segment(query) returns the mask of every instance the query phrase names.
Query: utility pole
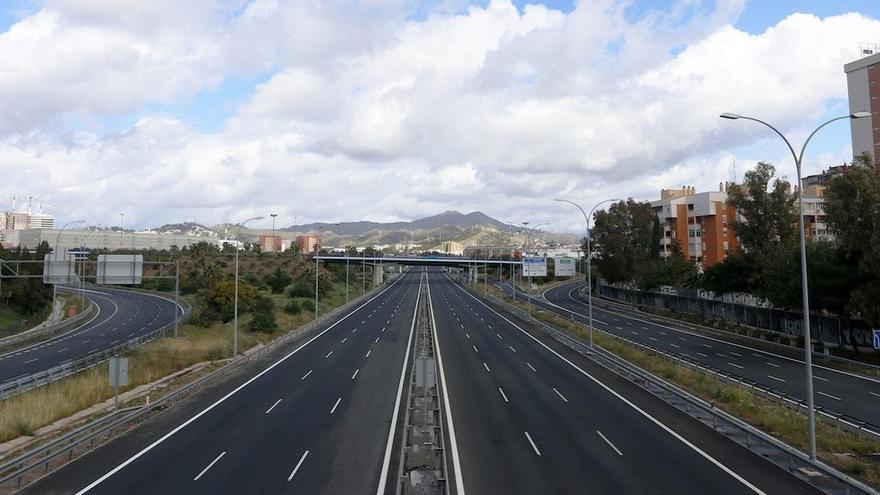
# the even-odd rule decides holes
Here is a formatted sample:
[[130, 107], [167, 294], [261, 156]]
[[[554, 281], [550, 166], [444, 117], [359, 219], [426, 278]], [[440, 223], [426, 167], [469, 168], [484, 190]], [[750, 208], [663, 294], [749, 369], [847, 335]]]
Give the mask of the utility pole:
[[315, 303], [315, 319], [317, 320], [319, 313], [318, 305], [319, 303], [319, 296], [318, 292], [319, 288], [319, 271], [318, 248], [318, 244], [316, 241], [315, 248]]

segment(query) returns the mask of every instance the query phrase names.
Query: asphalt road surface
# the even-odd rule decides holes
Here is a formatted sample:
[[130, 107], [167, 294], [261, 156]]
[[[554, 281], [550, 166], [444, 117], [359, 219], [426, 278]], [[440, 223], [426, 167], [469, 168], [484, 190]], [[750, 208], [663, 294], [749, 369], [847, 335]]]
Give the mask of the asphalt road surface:
[[79, 359], [151, 332], [175, 320], [175, 306], [174, 301], [150, 294], [102, 287], [85, 291], [98, 307], [98, 313], [77, 327], [63, 334], [5, 354], [0, 354], [0, 384], [52, 368], [68, 361]]
[[460, 453], [464, 484], [471, 494], [550, 493], [812, 493], [814, 489], [669, 406], [582, 357], [564, 356], [546, 345], [462, 289], [445, 274], [435, 272], [430, 275], [430, 292], [436, 319]]
[[69, 493], [132, 494], [304, 493], [376, 493], [384, 467], [391, 461], [391, 426], [399, 404], [404, 367], [410, 367], [412, 360], [407, 358], [411, 344], [421, 271], [409, 272], [368, 301], [309, 340], [258, 370], [218, 398], [175, 408], [94, 453], [81, 458], [28, 488], [26, 493], [53, 494]]

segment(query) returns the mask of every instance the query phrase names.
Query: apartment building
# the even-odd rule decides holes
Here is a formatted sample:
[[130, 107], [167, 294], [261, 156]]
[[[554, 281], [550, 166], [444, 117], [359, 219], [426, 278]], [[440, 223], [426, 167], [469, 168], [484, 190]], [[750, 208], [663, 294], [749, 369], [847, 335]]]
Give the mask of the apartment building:
[[296, 237], [294, 242], [297, 247], [299, 253], [303, 254], [312, 253], [321, 248], [320, 236], [314, 235], [302, 235]]
[[873, 113], [870, 118], [850, 119], [853, 157], [857, 157], [867, 152], [876, 161], [880, 150], [880, 45], [863, 44], [860, 48], [860, 59], [844, 65], [844, 71], [847, 77], [848, 97], [850, 113], [866, 111]]
[[273, 235], [260, 235], [259, 240], [260, 248], [261, 252], [280, 252], [284, 250], [283, 242], [281, 236]]
[[718, 192], [709, 192], [697, 193], [693, 187], [683, 187], [679, 189], [661, 189], [661, 199], [651, 203], [658, 216], [662, 229], [660, 252], [662, 256], [671, 256], [676, 240], [686, 259], [707, 267], [724, 260], [729, 252], [737, 247], [737, 239], [732, 224], [736, 217], [736, 210], [727, 201], [726, 184], [721, 184]]

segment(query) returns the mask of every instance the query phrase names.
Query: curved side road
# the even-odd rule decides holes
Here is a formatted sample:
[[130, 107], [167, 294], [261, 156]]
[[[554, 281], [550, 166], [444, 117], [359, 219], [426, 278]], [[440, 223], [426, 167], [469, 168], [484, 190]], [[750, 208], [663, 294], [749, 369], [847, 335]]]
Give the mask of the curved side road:
[[0, 355], [0, 383], [5, 383], [43, 371], [123, 343], [129, 340], [151, 332], [173, 322], [175, 317], [175, 302], [160, 296], [139, 292], [100, 287], [85, 290], [98, 307], [98, 312], [94, 317], [68, 332], [23, 348]]
[[[656, 323], [621, 311], [610, 311], [593, 305], [593, 323], [596, 329], [650, 346], [672, 355], [746, 379], [796, 400], [804, 399], [804, 361], [713, 337], [705, 336], [684, 328]], [[876, 412], [880, 404], [880, 381], [860, 375], [821, 366], [814, 365], [815, 403], [819, 409], [833, 415], [843, 414], [854, 424], [863, 423], [875, 431], [880, 431], [880, 424]], [[587, 323], [587, 303], [577, 292], [584, 282], [573, 282], [545, 290], [544, 299], [532, 297], [533, 303], [581, 323]]]

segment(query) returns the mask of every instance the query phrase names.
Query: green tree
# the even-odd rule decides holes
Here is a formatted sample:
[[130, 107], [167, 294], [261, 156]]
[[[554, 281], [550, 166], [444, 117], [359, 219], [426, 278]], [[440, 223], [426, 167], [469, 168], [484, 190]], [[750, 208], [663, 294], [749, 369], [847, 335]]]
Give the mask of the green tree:
[[636, 283], [643, 290], [655, 289], [661, 286], [688, 287], [695, 285], [699, 277], [699, 272], [696, 265], [685, 258], [677, 239], [673, 245], [672, 255], [664, 258], [653, 258], [640, 265], [636, 274]]
[[737, 217], [732, 224], [744, 250], [754, 255], [761, 265], [771, 257], [778, 246], [789, 246], [797, 241], [797, 214], [794, 207], [795, 199], [791, 192], [791, 185], [787, 182], [775, 177], [775, 168], [768, 163], [759, 162], [755, 169], [746, 172], [743, 184], [729, 189], [729, 201], [736, 209]]
[[641, 266], [649, 260], [655, 251], [654, 245], [656, 213], [648, 202], [637, 202], [631, 199], [612, 204], [607, 211], [599, 211], [595, 213], [594, 226], [591, 230], [593, 248], [596, 254], [594, 263], [601, 275], [610, 282], [632, 281]]
[[725, 260], [707, 267], [704, 271], [699, 283], [701, 287], [719, 294], [739, 292], [748, 293], [754, 293], [758, 290], [759, 282], [757, 275], [760, 271], [753, 257], [739, 248], [729, 254]]
[[287, 286], [291, 284], [293, 280], [292, 276], [278, 268], [277, 268], [267, 277], [266, 281], [273, 294], [281, 294]]
[[[222, 321], [227, 322], [231, 320], [233, 316], [235, 287], [234, 281], [223, 280], [214, 283], [206, 289], [205, 299], [206, 303], [212, 308], [218, 312]], [[246, 312], [250, 310], [256, 298], [257, 294], [256, 290], [250, 285], [244, 282], [240, 282], [238, 293], [238, 307], [240, 313]]]
[[831, 181], [825, 192], [825, 203], [826, 221], [840, 248], [847, 265], [853, 268], [856, 277], [848, 293], [850, 298], [848, 309], [861, 315], [869, 324], [876, 326], [880, 325], [880, 245], [880, 168], [867, 154], [857, 158], [851, 170]]
[[274, 332], [278, 329], [278, 325], [274, 315], [275, 306], [273, 300], [267, 296], [258, 295], [254, 302], [252, 310], [252, 318], [248, 326], [249, 331], [257, 331], [270, 333]]

